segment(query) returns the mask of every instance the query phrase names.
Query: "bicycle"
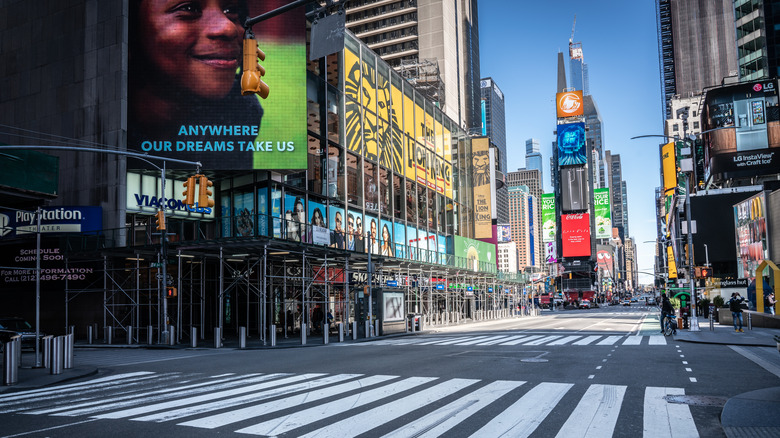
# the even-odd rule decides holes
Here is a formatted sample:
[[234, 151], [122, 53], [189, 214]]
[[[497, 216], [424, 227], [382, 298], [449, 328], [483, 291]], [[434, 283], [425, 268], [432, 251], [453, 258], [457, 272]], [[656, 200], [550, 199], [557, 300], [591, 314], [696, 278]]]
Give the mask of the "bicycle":
[[662, 323], [663, 331], [664, 336], [670, 336], [676, 332], [677, 326], [676, 322], [671, 315], [665, 315], [662, 319]]

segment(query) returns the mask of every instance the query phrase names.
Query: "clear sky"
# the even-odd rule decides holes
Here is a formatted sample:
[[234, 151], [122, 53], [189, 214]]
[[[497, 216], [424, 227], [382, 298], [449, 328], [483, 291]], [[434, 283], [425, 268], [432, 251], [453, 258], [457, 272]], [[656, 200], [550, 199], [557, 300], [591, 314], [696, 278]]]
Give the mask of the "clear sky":
[[[551, 191], [549, 163], [556, 121], [555, 100], [558, 52], [564, 52], [568, 76], [568, 44], [576, 14], [574, 41], [582, 43], [584, 61], [588, 65], [590, 91], [600, 111], [603, 122], [604, 149], [620, 155], [624, 180], [628, 191], [629, 231], [636, 242], [640, 271], [653, 272], [654, 245], [644, 241], [654, 241], [656, 236], [654, 190], [660, 183], [658, 146], [664, 138], [629, 139], [638, 135], [663, 134], [663, 124], [655, 4], [654, 0], [562, 0], [535, 2], [511, 0], [479, 0], [480, 69], [482, 77], [492, 77], [505, 96], [506, 112], [508, 171], [525, 167], [525, 141], [529, 138], [539, 139], [544, 162], [545, 191]], [[652, 284], [652, 276], [639, 274], [641, 284]]]

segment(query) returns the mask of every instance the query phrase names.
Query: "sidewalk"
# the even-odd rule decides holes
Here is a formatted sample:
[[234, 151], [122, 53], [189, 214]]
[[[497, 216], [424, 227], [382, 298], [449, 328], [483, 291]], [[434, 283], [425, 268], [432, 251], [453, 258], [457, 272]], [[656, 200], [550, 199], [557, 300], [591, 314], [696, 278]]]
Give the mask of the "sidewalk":
[[760, 346], [775, 347], [777, 343], [773, 340], [775, 335], [780, 336], [780, 329], [756, 327], [750, 329], [745, 325], [742, 333], [735, 331], [732, 325], [722, 325], [715, 323], [712, 331], [710, 329], [709, 320], [702, 318], [698, 318], [700, 331], [694, 333], [688, 329], [679, 329], [673, 339], [678, 341], [700, 343], [748, 346]]

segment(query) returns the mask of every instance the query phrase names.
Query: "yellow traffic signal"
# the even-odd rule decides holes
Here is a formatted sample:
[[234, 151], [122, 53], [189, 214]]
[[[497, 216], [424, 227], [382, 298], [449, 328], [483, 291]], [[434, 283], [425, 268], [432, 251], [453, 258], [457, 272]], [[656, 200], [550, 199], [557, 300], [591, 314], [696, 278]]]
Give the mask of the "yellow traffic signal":
[[199, 197], [198, 204], [201, 208], [206, 207], [210, 208], [215, 206], [215, 202], [209, 197], [212, 196], [212, 192], [209, 188], [213, 186], [213, 183], [204, 175], [200, 175], [199, 188]]
[[701, 267], [695, 267], [694, 270], [694, 274], [695, 272], [694, 278], [700, 279], [698, 278], [703, 278], [702, 271], [703, 268]]
[[181, 193], [185, 198], [183, 203], [192, 207], [195, 203], [195, 194], [196, 176], [190, 176], [183, 184], [185, 191]]
[[258, 60], [265, 60], [265, 55], [263, 51], [258, 48], [256, 39], [251, 38], [247, 38], [243, 40], [243, 64], [241, 81], [242, 95], [247, 95], [255, 93], [265, 100], [268, 97], [270, 89], [268, 85], [260, 79], [265, 75], [265, 68], [259, 65]]
[[165, 214], [163, 210], [159, 210], [156, 214], [156, 229], [159, 230], [166, 230]]

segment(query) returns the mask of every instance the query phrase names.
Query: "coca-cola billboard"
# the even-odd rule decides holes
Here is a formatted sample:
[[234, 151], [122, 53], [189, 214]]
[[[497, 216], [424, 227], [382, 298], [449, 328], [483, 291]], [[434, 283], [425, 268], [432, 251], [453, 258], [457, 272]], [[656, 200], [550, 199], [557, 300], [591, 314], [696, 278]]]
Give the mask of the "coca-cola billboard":
[[562, 255], [564, 258], [569, 257], [589, 257], [591, 254], [591, 235], [589, 213], [580, 213], [578, 214], [565, 214], [561, 216], [562, 242]]

